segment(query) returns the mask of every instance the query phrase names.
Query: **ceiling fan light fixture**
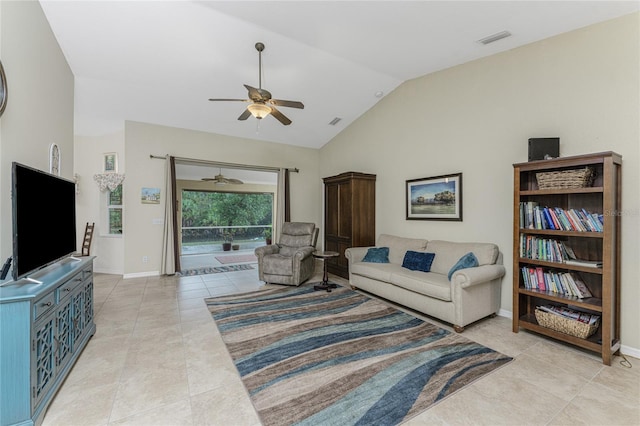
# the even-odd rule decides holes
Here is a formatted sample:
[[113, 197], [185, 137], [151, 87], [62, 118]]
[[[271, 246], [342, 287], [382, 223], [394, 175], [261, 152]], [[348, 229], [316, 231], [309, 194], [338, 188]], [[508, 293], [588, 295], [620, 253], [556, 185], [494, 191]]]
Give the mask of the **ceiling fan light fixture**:
[[271, 113], [272, 109], [268, 106], [264, 104], [256, 103], [249, 104], [247, 108], [255, 118], [260, 119], [264, 118], [266, 116]]

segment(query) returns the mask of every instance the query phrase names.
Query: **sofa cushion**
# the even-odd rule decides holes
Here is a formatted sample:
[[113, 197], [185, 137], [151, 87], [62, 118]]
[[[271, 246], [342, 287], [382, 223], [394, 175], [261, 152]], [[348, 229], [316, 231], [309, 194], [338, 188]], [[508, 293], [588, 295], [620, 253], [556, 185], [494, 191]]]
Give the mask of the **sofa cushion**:
[[424, 295], [446, 301], [451, 301], [451, 284], [445, 275], [438, 274], [431, 272], [412, 271], [403, 269], [392, 274], [391, 281], [393, 284], [415, 292]]
[[420, 251], [424, 251], [428, 241], [424, 239], [417, 239], [400, 237], [386, 234], [380, 234], [377, 243], [378, 248], [382, 246], [389, 247], [389, 261], [394, 264], [401, 265], [407, 250]]
[[449, 271], [447, 277], [450, 281], [452, 276], [457, 270], [475, 267], [479, 266], [478, 260], [475, 255], [471, 251], [460, 258]]
[[467, 253], [472, 252], [477, 258], [479, 265], [495, 264], [498, 256], [498, 248], [495, 244], [489, 243], [472, 243], [454, 242], [438, 240], [433, 240], [428, 242], [426, 251], [435, 253], [435, 257], [431, 267], [431, 272], [435, 272], [443, 275], [446, 277], [451, 269], [458, 260]]
[[389, 247], [376, 247], [368, 249], [366, 254], [361, 262], [376, 263], [389, 263], [389, 259], [388, 257], [389, 251]]
[[406, 268], [410, 270], [415, 270], [425, 272], [429, 272], [435, 255], [433, 253], [412, 251], [413, 250], [408, 250], [405, 255], [403, 260], [402, 267]]
[[372, 279], [389, 283], [393, 273], [398, 272], [402, 270], [402, 266], [389, 263], [386, 264], [374, 263], [357, 262], [350, 265], [350, 274], [360, 275]]

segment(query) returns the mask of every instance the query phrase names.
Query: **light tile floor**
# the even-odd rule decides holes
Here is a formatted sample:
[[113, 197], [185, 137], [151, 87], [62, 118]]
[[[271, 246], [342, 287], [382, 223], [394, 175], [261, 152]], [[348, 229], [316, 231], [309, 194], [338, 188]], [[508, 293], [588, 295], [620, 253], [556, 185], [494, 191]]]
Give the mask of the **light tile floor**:
[[[52, 403], [44, 419], [43, 426], [104, 425], [260, 425], [259, 420], [204, 302], [205, 297], [255, 290], [262, 287], [255, 270], [188, 277], [155, 277], [123, 280], [121, 276], [96, 274], [94, 283], [97, 332], [87, 346]], [[640, 360], [632, 359], [633, 369], [623, 368], [616, 357], [611, 367], [603, 366], [598, 357], [524, 331], [512, 333], [510, 319], [496, 317], [469, 326], [463, 335], [480, 343], [514, 357], [514, 361], [458, 392], [406, 423], [410, 425], [640, 425]], [[320, 280], [320, 271], [312, 280]], [[333, 278], [337, 282], [347, 284], [344, 280]]]

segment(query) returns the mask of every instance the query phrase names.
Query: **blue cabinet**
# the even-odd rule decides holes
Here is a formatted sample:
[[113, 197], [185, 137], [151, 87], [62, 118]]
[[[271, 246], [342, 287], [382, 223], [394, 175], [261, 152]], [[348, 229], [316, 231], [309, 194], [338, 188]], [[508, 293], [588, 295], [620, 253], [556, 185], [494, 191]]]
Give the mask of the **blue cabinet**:
[[30, 277], [42, 282], [38, 284], [25, 280], [4, 283], [0, 290], [0, 426], [11, 425], [36, 425], [41, 423], [48, 406], [90, 338], [95, 332], [93, 300], [93, 257], [86, 257], [79, 260], [67, 259], [46, 268]]

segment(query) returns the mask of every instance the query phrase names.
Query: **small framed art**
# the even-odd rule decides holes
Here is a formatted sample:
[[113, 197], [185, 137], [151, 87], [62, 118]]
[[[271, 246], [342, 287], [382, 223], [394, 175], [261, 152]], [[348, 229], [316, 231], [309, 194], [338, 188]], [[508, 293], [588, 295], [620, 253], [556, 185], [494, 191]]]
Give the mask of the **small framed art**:
[[117, 173], [118, 171], [118, 164], [117, 153], [105, 153], [104, 156], [103, 161], [103, 165], [104, 173]]
[[462, 173], [453, 174], [409, 180], [406, 181], [406, 220], [439, 220], [462, 221]]

